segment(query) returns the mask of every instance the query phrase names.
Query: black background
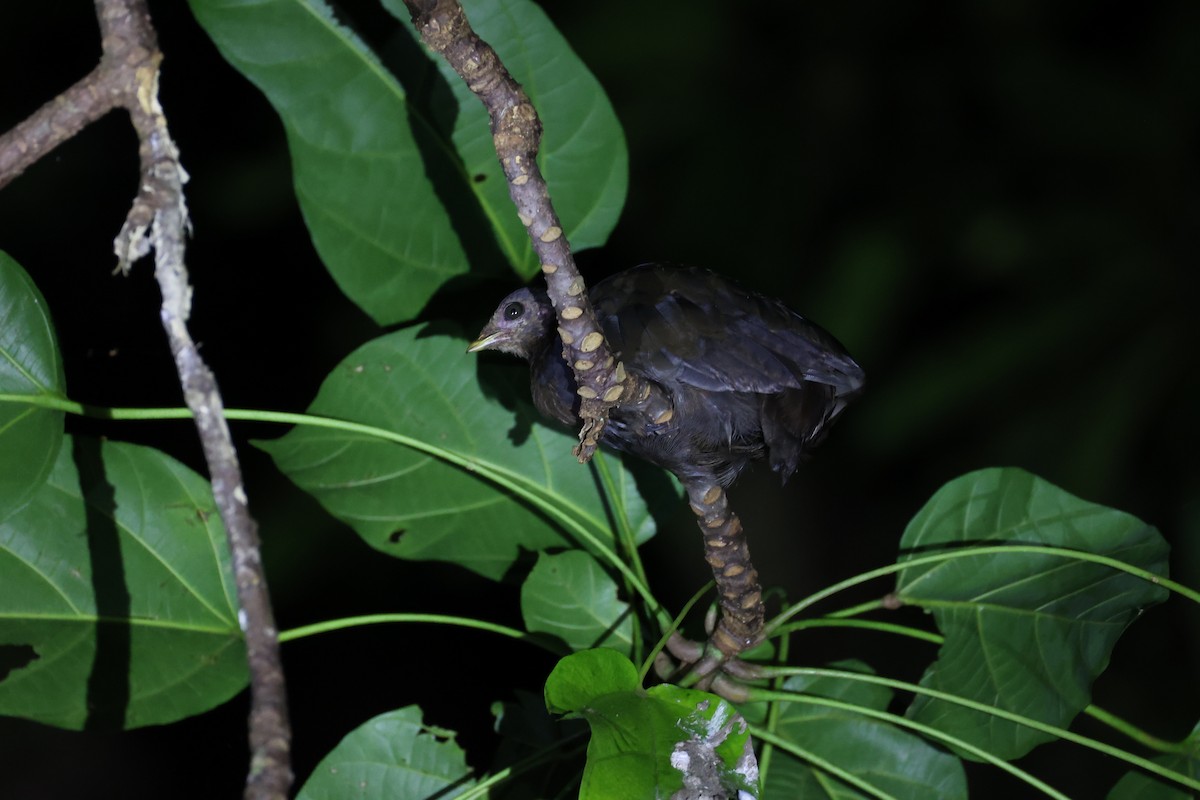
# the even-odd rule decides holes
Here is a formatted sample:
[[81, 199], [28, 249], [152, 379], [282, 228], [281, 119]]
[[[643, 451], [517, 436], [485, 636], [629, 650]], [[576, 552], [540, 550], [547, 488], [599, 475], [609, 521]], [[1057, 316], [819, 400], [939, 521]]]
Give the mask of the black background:
[[[939, 485], [968, 470], [991, 465], [1022, 466], [1087, 499], [1128, 510], [1160, 528], [1173, 545], [1172, 575], [1200, 586], [1200, 472], [1192, 452], [1197, 439], [1197, 138], [1200, 109], [1200, 7], [1191, 2], [1060, 2], [757, 4], [621, 1], [545, 5], [569, 41], [606, 87], [625, 129], [631, 154], [630, 199], [608, 247], [579, 257], [590, 278], [652, 259], [704, 265], [782, 298], [835, 333], [865, 366], [870, 386], [810, 465], [782, 492], [762, 469], [734, 489], [765, 584], [784, 586], [793, 598], [892, 559], [905, 523]], [[193, 329], [231, 407], [303, 410], [330, 367], [378, 329], [339, 293], [312, 250], [292, 193], [283, 129], [264, 99], [221, 59], [181, 2], [150, 2], [165, 57], [161, 98], [192, 179], [187, 191], [196, 232], [187, 255], [196, 292]], [[111, 245], [137, 188], [136, 142], [126, 120], [116, 113], [89, 128], [0, 192], [0, 245], [34, 276], [56, 318], [72, 399], [107, 406], [179, 405], [180, 396], [159, 324], [157, 290], [147, 264], [114, 278]], [[458, 730], [472, 762], [484, 769], [492, 742], [488, 707], [508, 685], [538, 692], [552, 662], [522, 646], [435, 628], [373, 628], [286, 645], [298, 783], [344, 734], [376, 713], [419, 702], [430, 722]], [[248, 445], [242, 455], [282, 628], [355, 613], [420, 609], [518, 622], [517, 592], [444, 565], [395, 562], [374, 552], [273, 471], [268, 459]], [[170, 726], [117, 734], [65, 732], [0, 718], [0, 798], [238, 796], [245, 771], [244, 695], [210, 713]], [[1198, 613], [1177, 598], [1132, 626], [1096, 687], [1097, 702], [1165, 737], [1183, 737], [1200, 717]], [[0, 14], [0, 129], [7, 129], [92, 69], [100, 51], [90, 2], [8, 4]], [[648, 571], [659, 595], [676, 607], [707, 577], [693, 525], [682, 508], [648, 548]], [[813, 664], [857, 655], [895, 677], [916, 678], [931, 652], [876, 635], [825, 633], [806, 636], [795, 660]], [[1101, 797], [1122, 770], [1077, 748], [1055, 745], [1021, 761], [1074, 797]], [[203, 471], [187, 423], [95, 423], [71, 418], [68, 429], [159, 446]], [[510, 285], [488, 285], [433, 310], [475, 330]], [[973, 796], [1018, 797], [1030, 790], [992, 772], [972, 772]], [[346, 17], [370, 40], [387, 34], [387, 16], [357, 1]], [[276, 428], [238, 424], [238, 440], [278, 435]]]

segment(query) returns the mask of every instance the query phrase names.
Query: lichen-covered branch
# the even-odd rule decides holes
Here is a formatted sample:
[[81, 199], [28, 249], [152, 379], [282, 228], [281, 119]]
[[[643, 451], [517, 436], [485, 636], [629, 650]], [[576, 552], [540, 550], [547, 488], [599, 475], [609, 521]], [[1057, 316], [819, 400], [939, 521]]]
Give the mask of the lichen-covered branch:
[[223, 404], [213, 374], [204, 363], [185, 325], [191, 309], [191, 293], [184, 259], [185, 241], [190, 225], [182, 186], [187, 180], [158, 99], [159, 65], [162, 59], [145, 0], [95, 0], [103, 51], [100, 65], [92, 73], [0, 139], [0, 187], [79, 130], [115, 107], [127, 109], [138, 136], [141, 171], [139, 192], [114, 245], [120, 270], [155, 250], [155, 273], [162, 295], [161, 319], [176, 366], [186, 403], [193, 414], [210, 474], [215, 501], [228, 535], [251, 676], [251, 709], [249, 723], [251, 762], [245, 793], [246, 800], [285, 800], [291, 783], [289, 723], [277, 633], [261, 560], [256, 524], [250, 516], [238, 459], [223, 412]]
[[564, 358], [573, 368], [581, 400], [579, 413], [583, 423], [576, 455], [585, 462], [595, 450], [610, 410], [616, 404], [647, 402], [656, 388], [625, 370], [613, 355], [597, 323], [588, 296], [536, 160], [542, 131], [538, 115], [521, 86], [513, 79], [491, 46], [475, 34], [457, 0], [404, 0], [423, 42], [442, 56], [486, 107], [491, 123], [494, 145], [520, 220], [525, 225], [547, 281], [548, 292], [557, 314]]

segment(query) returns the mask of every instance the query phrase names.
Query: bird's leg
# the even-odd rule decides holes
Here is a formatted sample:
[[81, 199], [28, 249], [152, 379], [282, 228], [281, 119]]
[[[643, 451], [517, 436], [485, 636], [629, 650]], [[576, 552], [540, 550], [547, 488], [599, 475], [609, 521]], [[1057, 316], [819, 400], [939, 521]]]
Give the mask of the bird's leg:
[[696, 514], [704, 539], [706, 559], [712, 569], [720, 599], [721, 616], [709, 637], [708, 644], [697, 659], [681, 637], [669, 648], [679, 660], [693, 662], [691, 672], [703, 677], [758, 643], [763, 627], [765, 611], [757, 573], [752, 564], [745, 535], [738, 517], [729, 506], [726, 493], [718, 483], [710, 480], [692, 480], [685, 484], [691, 507]]

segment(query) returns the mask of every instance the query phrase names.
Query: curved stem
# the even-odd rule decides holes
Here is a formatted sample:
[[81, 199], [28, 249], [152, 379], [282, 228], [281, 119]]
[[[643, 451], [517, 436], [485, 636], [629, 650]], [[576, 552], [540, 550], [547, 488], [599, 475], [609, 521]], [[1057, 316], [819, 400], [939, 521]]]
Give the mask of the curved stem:
[[879, 800], [897, 800], [894, 796], [880, 789], [834, 763], [819, 756], [778, 735], [773, 730], [750, 726], [752, 735], [765, 743], [763, 756], [760, 760], [760, 773], [763, 785], [766, 785], [766, 771], [764, 765], [769, 763], [769, 748], [778, 748], [849, 785]]
[[[591, 463], [603, 486], [608, 498], [617, 540], [622, 547], [622, 554], [643, 584], [648, 586], [648, 580], [638, 550], [635, 536], [624, 500], [624, 496], [618, 489], [608, 465], [608, 457], [602, 454], [593, 458]], [[633, 630], [632, 637], [634, 644], [632, 661], [636, 662], [642, 658], [643, 638], [641, 631], [642, 615], [635, 612], [632, 616]], [[628, 580], [624, 580], [626, 595], [633, 595], [633, 589]], [[661, 625], [664, 619], [656, 617], [655, 621]]]
[[[816, 677], [828, 677], [883, 686], [933, 698], [954, 704], [1045, 733], [1128, 763], [1134, 766], [1195, 790], [1200, 790], [1200, 781], [1166, 768], [1150, 760], [1097, 740], [1048, 723], [955, 695], [904, 681], [873, 675], [834, 669], [781, 667], [762, 669], [765, 676], [802, 675]], [[788, 699], [786, 693], [751, 690], [751, 699]], [[791, 695], [792, 700], [803, 695]], [[859, 708], [864, 713], [869, 709]]]
[[932, 644], [941, 644], [944, 639], [941, 635], [913, 627], [891, 623], [868, 620], [840, 619], [832, 617], [822, 618], [805, 619], [781, 627], [774, 631], [776, 635], [795, 632], [813, 628], [830, 627], [851, 628], [871, 630], [878, 632], [895, 634], [928, 642]]
[[1162, 739], [1146, 732], [1124, 719], [1104, 709], [1094, 705], [1090, 705], [1084, 709], [1084, 713], [1105, 724], [1146, 748], [1167, 754], [1190, 754], [1194, 746], [1188, 739], [1178, 742], [1174, 742]]
[[306, 625], [280, 632], [279, 641], [284, 643], [319, 634], [369, 625], [402, 623], [441, 624], [477, 629], [536, 645], [556, 656], [566, 655], [547, 640], [520, 630], [484, 620], [446, 615], [415, 613], [383, 613], [342, 618]]
[[[587, 544], [625, 578], [655, 616], [665, 615], [665, 611], [644, 582], [627, 563], [616, 554], [609, 545], [600, 538], [605, 532], [592, 530], [575, 516], [564, 511], [561, 502], [547, 495], [543, 487], [502, 465], [465, 456], [419, 439], [375, 426], [309, 414], [242, 409], [225, 409], [225, 418], [234, 420], [319, 427], [366, 435], [392, 442], [433, 456], [477, 474], [504, 487], [560, 523], [568, 532]], [[190, 419], [191, 415], [186, 408], [108, 408], [89, 405], [50, 395], [0, 394], [0, 402], [18, 402], [87, 417], [114, 420], [171, 420]]]
[[[752, 700], [796, 702], [827, 707], [859, 714], [913, 730], [928, 738], [935, 739], [954, 748], [962, 750], [1007, 772], [1056, 800], [1071, 800], [1068, 797], [1029, 773], [960, 738], [898, 715], [827, 698], [809, 695], [802, 695], [766, 690], [752, 690]], [[761, 736], [764, 732], [756, 726], [749, 726], [753, 736]]]
[[[760, 780], [765, 785], [773, 757], [775, 745], [772, 741], [765, 739], [759, 760]], [[776, 735], [782, 714], [782, 705], [778, 703], [769, 703], [765, 723], [767, 732]], [[790, 636], [783, 635], [779, 644], [779, 659], [782, 663], [786, 663], [789, 656]], [[776, 691], [783, 691], [784, 676], [779, 676], [771, 680], [771, 688]]]
[[715, 585], [710, 581], [700, 588], [684, 605], [678, 614], [662, 634], [660, 638], [645, 659], [639, 671], [638, 681], [639, 685], [644, 682], [645, 678], [659, 653], [663, 650], [671, 636], [673, 636], [696, 603]]
[[1132, 575], [1181, 595], [1200, 606], [1200, 592], [1165, 577], [1107, 556], [1064, 548], [1040, 545], [1004, 544], [970, 547], [921, 556], [861, 573], [834, 584], [808, 596], [786, 609], [764, 626], [764, 635], [770, 637], [785, 622], [800, 612], [833, 595], [876, 579], [897, 573], [909, 568], [958, 559], [988, 555], [1017, 554], [1030, 554], [1049, 555], [1099, 564]]

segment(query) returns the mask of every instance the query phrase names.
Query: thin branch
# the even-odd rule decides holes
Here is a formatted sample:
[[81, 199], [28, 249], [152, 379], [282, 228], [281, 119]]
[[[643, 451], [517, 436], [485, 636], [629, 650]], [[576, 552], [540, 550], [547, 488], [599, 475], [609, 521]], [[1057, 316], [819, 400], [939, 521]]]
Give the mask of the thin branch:
[[4, 187], [32, 164], [119, 104], [119, 95], [107, 90], [111, 71], [102, 63], [91, 73], [44, 106], [20, 124], [0, 137], [0, 188]]
[[583, 422], [576, 454], [582, 462], [592, 457], [612, 407], [618, 404], [640, 407], [652, 418], [671, 414], [671, 404], [659, 387], [627, 371], [617, 362], [597, 323], [588, 296], [536, 160], [542, 131], [539, 116], [521, 86], [514, 80], [490, 45], [475, 34], [457, 0], [404, 0], [414, 24], [426, 45], [441, 55], [483, 103], [489, 115], [494, 145], [520, 220], [525, 226], [547, 281], [548, 293], [556, 310], [564, 357], [574, 372], [581, 400], [579, 414]]
[[125, 107], [138, 136], [141, 171], [140, 190], [114, 245], [121, 271], [154, 249], [155, 275], [163, 297], [161, 318], [175, 362], [185, 400], [195, 421], [212, 481], [214, 498], [228, 536], [251, 677], [251, 708], [249, 722], [251, 761], [245, 792], [246, 800], [284, 800], [291, 784], [290, 733], [278, 638], [260, 554], [257, 527], [249, 513], [240, 468], [214, 377], [203, 361], [186, 327], [191, 305], [191, 289], [184, 260], [185, 241], [190, 225], [182, 186], [187, 180], [158, 99], [158, 76], [162, 58], [145, 0], [95, 0], [103, 51], [100, 65], [89, 75], [0, 139], [0, 186], [110, 109]]

